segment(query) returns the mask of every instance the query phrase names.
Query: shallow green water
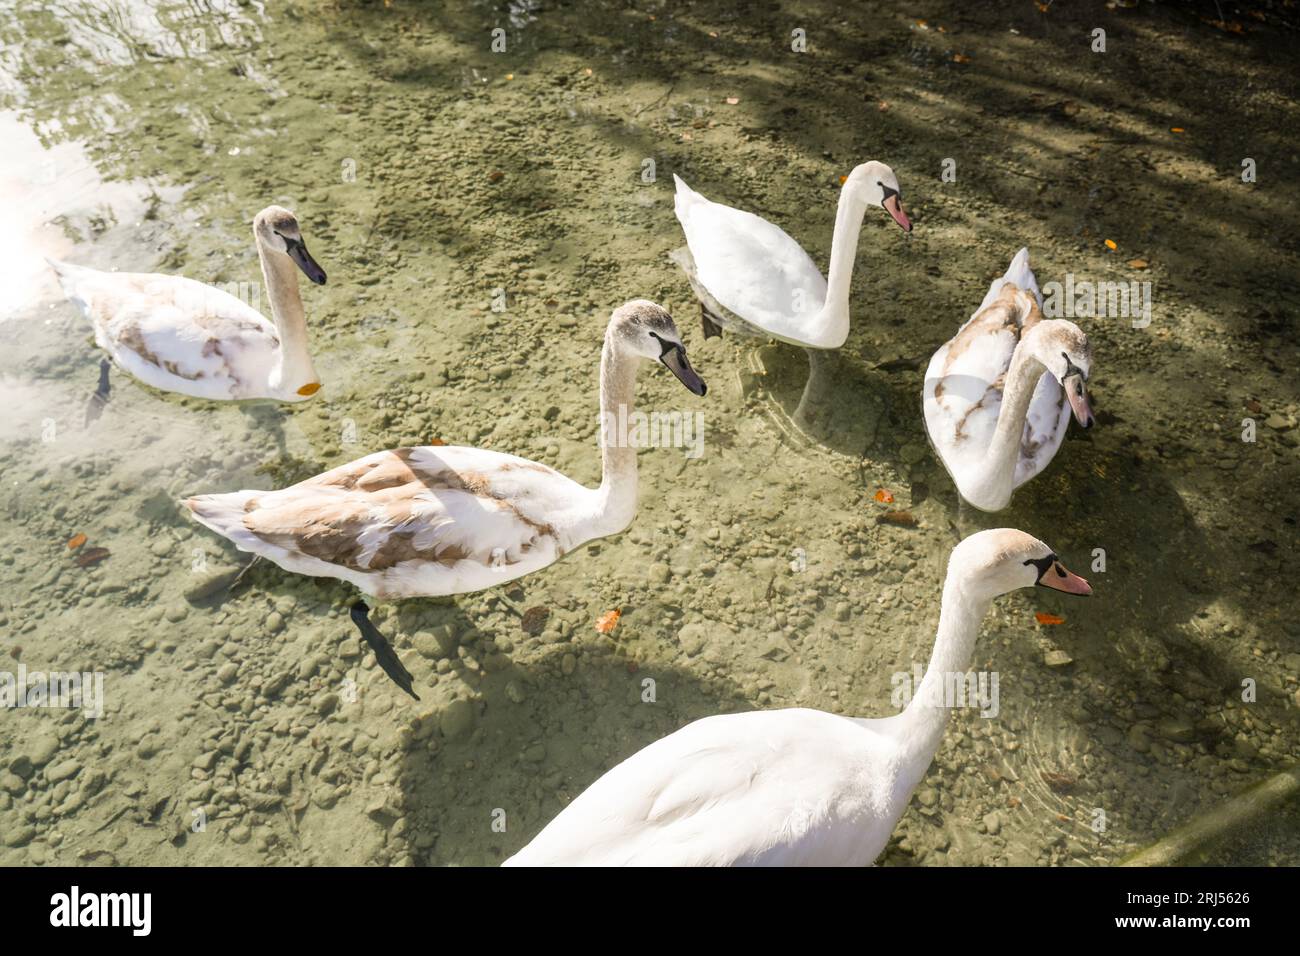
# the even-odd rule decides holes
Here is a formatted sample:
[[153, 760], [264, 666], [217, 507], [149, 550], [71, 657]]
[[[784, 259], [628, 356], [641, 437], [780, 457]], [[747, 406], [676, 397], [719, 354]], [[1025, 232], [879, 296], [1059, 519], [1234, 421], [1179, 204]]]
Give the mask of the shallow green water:
[[[996, 602], [972, 666], [1001, 675], [997, 718], [961, 711], [883, 862], [900, 865], [1109, 863], [1296, 760], [1300, 642], [1293, 581], [1297, 519], [1296, 234], [1294, 74], [1283, 35], [1228, 36], [1161, 7], [1108, 19], [1113, 51], [1099, 58], [1076, 40], [1090, 25], [1065, 11], [983, 14], [810, 4], [742, 14], [725, 5], [482, 4], [69, 2], [41, 7], [0, 0], [0, 193], [3, 197], [0, 370], [5, 668], [104, 671], [107, 713], [97, 721], [46, 709], [0, 713], [0, 773], [25, 756], [35, 766], [0, 793], [0, 863], [499, 863], [607, 767], [691, 719], [725, 710], [800, 705], [859, 715], [889, 714], [893, 675], [928, 659], [948, 549], [979, 527], [1018, 526], [1046, 540], [1097, 588], [1090, 603], [1019, 591]], [[200, 600], [193, 590], [241, 559], [177, 511], [181, 494], [281, 485], [378, 449], [439, 439], [535, 457], [590, 485], [598, 480], [595, 375], [604, 323], [614, 305], [642, 295], [672, 308], [710, 393], [702, 404], [649, 368], [637, 391], [643, 409], [705, 412], [704, 454], [662, 447], [641, 452], [641, 511], [632, 529], [499, 592], [381, 607], [376, 617], [416, 676], [423, 703], [404, 698], [356, 644], [345, 587], [257, 566], [233, 594]], [[995, 518], [963, 509], [924, 439], [920, 369], [1026, 243], [1041, 283], [1071, 272], [1098, 280], [1144, 278], [1155, 283], [1152, 325], [1090, 319], [1098, 429], [1071, 433], [1052, 466]], [[153, 392], [118, 373], [103, 417], [83, 425], [100, 358], [85, 320], [60, 295], [40, 256], [129, 271], [166, 271], [262, 293], [248, 221], [270, 201], [293, 207], [330, 284], [303, 290], [322, 392], [301, 407], [221, 406]], [[788, 427], [808, 372], [803, 352], [735, 337], [703, 340], [686, 283], [666, 257], [682, 240], [672, 212], [671, 172], [712, 197], [772, 218], [825, 263], [840, 174], [871, 157], [895, 167], [917, 228], [909, 239], [878, 215], [865, 222], [854, 281], [852, 335], [826, 372], [829, 402], [808, 440]], [[1214, 851], [1212, 862], [1300, 864], [1300, 827], [1293, 809]], [[878, 523], [880, 487], [919, 519], [914, 529]], [[82, 569], [64, 543], [80, 532], [110, 556]], [[523, 632], [520, 611], [550, 608], [542, 634]], [[1258, 183], [1239, 183], [1241, 155], [1258, 161]], [[608, 636], [593, 623], [614, 607], [625, 613]], [[1259, 420], [1256, 442], [1239, 440], [1244, 416]], [[789, 51], [794, 28], [807, 30], [809, 52]], [[491, 53], [492, 29], [506, 29], [507, 52]], [[956, 159], [957, 182], [940, 181], [943, 159]]]

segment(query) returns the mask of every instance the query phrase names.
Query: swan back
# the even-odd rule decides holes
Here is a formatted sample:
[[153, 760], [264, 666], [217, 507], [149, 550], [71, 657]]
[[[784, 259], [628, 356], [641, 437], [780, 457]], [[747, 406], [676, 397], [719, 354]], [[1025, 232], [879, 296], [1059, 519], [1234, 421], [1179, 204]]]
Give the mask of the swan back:
[[807, 322], [826, 304], [827, 282], [803, 248], [781, 228], [751, 213], [710, 201], [690, 187], [677, 175], [674, 209], [683, 229], [694, 265], [695, 278], [721, 306], [771, 335], [802, 343], [807, 339]]
[[552, 820], [508, 865], [867, 865], [882, 850], [907, 802], [895, 789], [899, 753], [896, 741], [879, 728], [888, 721], [861, 721], [807, 709], [787, 709], [707, 717], [649, 745], [602, 776]]

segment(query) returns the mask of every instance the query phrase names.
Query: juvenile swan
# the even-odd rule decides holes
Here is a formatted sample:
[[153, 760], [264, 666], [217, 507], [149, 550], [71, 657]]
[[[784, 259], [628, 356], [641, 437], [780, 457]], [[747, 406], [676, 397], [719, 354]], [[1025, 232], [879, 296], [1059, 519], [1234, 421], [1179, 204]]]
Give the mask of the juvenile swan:
[[605, 774], [572, 802], [506, 865], [869, 865], [880, 854], [941, 743], [948, 717], [943, 692], [947, 677], [967, 671], [980, 623], [996, 596], [1034, 584], [1081, 596], [1092, 593], [1087, 581], [1065, 570], [1050, 547], [1020, 530], [1000, 529], [980, 532], [961, 542], [951, 553], [939, 615], [938, 632], [927, 672], [903, 713], [879, 719], [845, 717], [809, 709], [790, 709], [715, 716], [699, 720], [644, 748]]
[[297, 220], [291, 211], [272, 205], [258, 213], [252, 226], [272, 311], [273, 322], [231, 294], [188, 278], [157, 274], [109, 273], [48, 259], [67, 295], [92, 322], [96, 341], [119, 367], [153, 388], [214, 400], [267, 399], [299, 403], [321, 388], [308, 348], [305, 320], [295, 267], [316, 284], [324, 284], [327, 276], [307, 251]]
[[927, 431], [935, 450], [965, 500], [982, 511], [995, 512], [1007, 506], [1014, 489], [1033, 478], [1049, 464], [1063, 441], [1071, 413], [1082, 427], [1090, 428], [1094, 421], [1086, 389], [1093, 359], [1087, 336], [1071, 321], [1044, 319], [1041, 310], [1041, 295], [1029, 263], [1029, 250], [1021, 248], [1002, 277], [993, 282], [979, 309], [932, 358], [923, 385], [923, 407]]
[[[295, 573], [339, 578], [378, 598], [445, 596], [489, 588], [544, 568], [585, 542], [622, 531], [633, 521], [637, 498], [636, 448], [602, 429], [602, 480], [599, 488], [588, 489], [547, 466], [501, 452], [468, 447], [426, 446], [376, 452], [279, 491], [244, 491], [196, 496], [185, 502], [198, 520], [236, 545]], [[603, 423], [619, 420], [619, 406], [633, 409], [637, 368], [647, 359], [663, 363], [695, 395], [705, 395], [706, 386], [691, 366], [675, 325], [663, 307], [637, 299], [615, 310], [606, 330], [600, 364], [600, 403]]]

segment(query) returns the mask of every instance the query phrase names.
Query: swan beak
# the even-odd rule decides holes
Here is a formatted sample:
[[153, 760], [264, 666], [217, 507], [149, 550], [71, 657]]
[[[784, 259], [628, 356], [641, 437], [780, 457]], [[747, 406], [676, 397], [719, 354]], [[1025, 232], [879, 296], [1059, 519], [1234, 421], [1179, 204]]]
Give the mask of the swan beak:
[[319, 264], [312, 258], [301, 238], [295, 239], [286, 236], [282, 237], [286, 245], [287, 253], [290, 257], [310, 281], [318, 285], [323, 285], [326, 281], [326, 274]]
[[1084, 380], [1081, 375], [1071, 375], [1062, 382], [1076, 420], [1080, 426], [1086, 429], [1091, 427], [1094, 423], [1094, 418], [1091, 408]]
[[885, 197], [882, 202], [883, 207], [905, 232], [912, 232], [912, 225], [905, 211], [897, 194], [893, 194]]
[[689, 363], [684, 347], [680, 344], [665, 342], [665, 346], [659, 360], [693, 393], [698, 396], [704, 396], [707, 391], [706, 383], [702, 380]]
[[1080, 596], [1088, 596], [1092, 594], [1091, 586], [1085, 579], [1069, 571], [1058, 560], [1039, 579], [1038, 584], [1065, 593]]

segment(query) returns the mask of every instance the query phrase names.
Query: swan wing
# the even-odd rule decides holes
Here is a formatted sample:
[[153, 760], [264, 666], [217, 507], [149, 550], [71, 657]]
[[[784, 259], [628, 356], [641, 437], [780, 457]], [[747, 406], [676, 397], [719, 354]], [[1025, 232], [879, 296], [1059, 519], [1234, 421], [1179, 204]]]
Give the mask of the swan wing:
[[1014, 486], [1018, 487], [1038, 474], [1049, 464], [1062, 444], [1072, 413], [1063, 386], [1051, 375], [1045, 372], [1037, 383], [1028, 411], [1014, 478]]
[[591, 492], [550, 468], [515, 456], [472, 448], [425, 446], [374, 453], [280, 491], [201, 496], [186, 502], [201, 522], [232, 540], [241, 549], [259, 554], [294, 572], [347, 579], [369, 594], [387, 597], [428, 596], [478, 590], [527, 574], [554, 561], [576, 543], [567, 526], [555, 524]]
[[697, 280], [723, 307], [755, 326], [784, 335], [797, 334], [802, 321], [819, 312], [826, 299], [826, 280], [803, 248], [779, 227], [755, 215], [707, 200], [676, 176], [675, 212], [682, 226], [694, 264]]
[[870, 825], [874, 819], [892, 824], [885, 805], [887, 786], [873, 791], [863, 783], [872, 756], [886, 744], [857, 722], [815, 710], [792, 709], [717, 716], [698, 720], [644, 748], [602, 776], [571, 803], [508, 863], [512, 865], [725, 865], [865, 862], [874, 857], [874, 839], [885, 845]]
[[242, 398], [249, 387], [264, 389], [280, 345], [273, 325], [256, 310], [224, 290], [182, 277], [155, 274], [109, 273], [52, 262], [67, 295], [93, 323], [97, 342], [127, 371], [153, 386], [216, 398]]

